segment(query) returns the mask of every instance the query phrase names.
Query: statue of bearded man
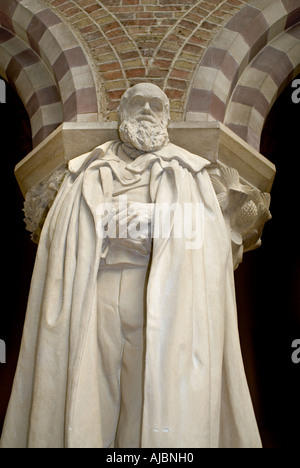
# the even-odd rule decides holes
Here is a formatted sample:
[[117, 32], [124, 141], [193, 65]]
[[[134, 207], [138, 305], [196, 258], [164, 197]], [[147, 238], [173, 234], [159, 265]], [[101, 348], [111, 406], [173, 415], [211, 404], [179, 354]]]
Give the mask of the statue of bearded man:
[[260, 447], [261, 443], [244, 371], [238, 336], [230, 230], [226, 224], [208, 172], [210, 162], [170, 143], [168, 138], [169, 104], [167, 97], [156, 85], [139, 83], [125, 93], [120, 104], [120, 140], [105, 143], [91, 152], [70, 161], [67, 173], [44, 224], [35, 265], [19, 362], [1, 441], [1, 447], [60, 448], [136, 448], [140, 447], [167, 448]]

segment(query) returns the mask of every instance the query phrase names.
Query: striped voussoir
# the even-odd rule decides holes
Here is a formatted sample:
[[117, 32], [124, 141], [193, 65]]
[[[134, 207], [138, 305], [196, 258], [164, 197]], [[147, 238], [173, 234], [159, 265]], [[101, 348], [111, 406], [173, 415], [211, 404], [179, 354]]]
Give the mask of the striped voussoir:
[[57, 15], [42, 2], [38, 0], [1, 0], [0, 5], [0, 74], [16, 89], [22, 100], [30, 118], [34, 147], [38, 144], [64, 121], [97, 121], [98, 115], [97, 93], [93, 76], [85, 54], [77, 39]]
[[261, 132], [268, 113], [277, 96], [293, 77], [299, 73], [300, 53], [299, 32], [300, 10], [300, 4], [298, 0], [253, 0], [231, 19], [222, 31], [214, 39], [202, 59], [193, 83], [187, 106], [186, 120], [218, 120], [224, 123], [255, 148], [259, 149]]
[[300, 72], [300, 22], [269, 43], [256, 57], [242, 75], [232, 96], [226, 112], [225, 120], [225, 124], [257, 150], [259, 150], [261, 137], [265, 121], [271, 108], [275, 101], [282, 91]]

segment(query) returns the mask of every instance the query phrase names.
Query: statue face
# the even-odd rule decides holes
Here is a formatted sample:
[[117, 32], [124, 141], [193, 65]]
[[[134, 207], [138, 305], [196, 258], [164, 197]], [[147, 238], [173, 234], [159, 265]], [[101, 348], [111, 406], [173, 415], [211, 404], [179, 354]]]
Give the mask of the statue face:
[[159, 149], [169, 143], [168, 131], [167, 130], [169, 122], [169, 102], [167, 97], [163, 91], [155, 85], [148, 83], [145, 83], [136, 85], [125, 93], [121, 100], [119, 108], [119, 117], [120, 123], [119, 130], [119, 134], [122, 141], [130, 144], [140, 151], [149, 152]]
[[131, 94], [127, 103], [126, 107], [126, 111], [129, 118], [134, 118], [138, 122], [148, 121], [155, 124], [156, 123], [161, 125], [165, 120], [166, 115], [165, 104], [165, 97], [161, 90], [157, 86], [145, 85], [137, 85]]

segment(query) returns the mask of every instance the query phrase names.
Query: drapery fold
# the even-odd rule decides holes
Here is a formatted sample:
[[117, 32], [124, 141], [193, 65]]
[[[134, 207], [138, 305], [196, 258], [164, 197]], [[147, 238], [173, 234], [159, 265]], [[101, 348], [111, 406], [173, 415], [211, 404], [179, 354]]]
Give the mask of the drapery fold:
[[[228, 231], [206, 168], [210, 163], [170, 144], [162, 150], [140, 156], [126, 167], [137, 179], [144, 170], [151, 169], [150, 192], [153, 204], [167, 203], [175, 207], [169, 238], [154, 238], [152, 259], [147, 290], [146, 354], [142, 430], [142, 447], [167, 448], [222, 447], [261, 447], [260, 440], [244, 371], [238, 335], [230, 235]], [[71, 447], [102, 447], [105, 424], [101, 417], [100, 396], [101, 380], [98, 363], [100, 358], [97, 342], [97, 278], [102, 248], [100, 204], [111, 201], [114, 177], [122, 181], [117, 158], [110, 149], [112, 145], [108, 143], [70, 162], [68, 173], [45, 222], [38, 250], [31, 288], [19, 362], [1, 441], [1, 447], [46, 447], [50, 448]], [[186, 204], [203, 206], [203, 244], [193, 249], [186, 249], [188, 238], [172, 236], [176, 220], [176, 210], [184, 210]]]

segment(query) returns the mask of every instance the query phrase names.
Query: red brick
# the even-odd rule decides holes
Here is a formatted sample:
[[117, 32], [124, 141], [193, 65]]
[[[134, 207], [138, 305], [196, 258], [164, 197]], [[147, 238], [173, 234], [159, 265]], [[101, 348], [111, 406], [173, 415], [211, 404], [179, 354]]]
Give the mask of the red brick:
[[118, 62], [111, 62], [113, 63], [108, 63], [100, 64], [99, 66], [99, 70], [102, 72], [107, 72], [116, 70], [120, 70], [120, 63]]
[[114, 5], [119, 6], [121, 4], [121, 0], [105, 0], [105, 4], [107, 7], [112, 6], [116, 6]]
[[118, 37], [124, 36], [124, 31], [120, 27], [118, 28], [113, 30], [106, 33], [106, 37], [110, 39], [112, 39]]
[[124, 52], [119, 54], [120, 58], [125, 61], [126, 60], [137, 58], [139, 58], [140, 57], [137, 51], [127, 51], [129, 52]]
[[129, 14], [137, 12], [141, 12], [144, 11], [144, 7], [135, 5], [134, 7], [132, 6], [130, 6], [126, 5], [128, 6], [112, 7], [109, 10], [109, 11], [117, 15], [124, 14]]
[[112, 53], [112, 49], [106, 42], [106, 45], [101, 45], [101, 46], [97, 48], [97, 53], [99, 53], [99, 59], [97, 60], [101, 60], [102, 59], [104, 54], [111, 53]]
[[139, 4], [139, 0], [122, 0], [122, 5], [137, 5]]
[[123, 21], [123, 23], [126, 27], [129, 26], [134, 26], [143, 27], [150, 26], [154, 26], [157, 24], [157, 20], [153, 18], [154, 19], [143, 19]]
[[155, 62], [153, 64], [153, 68], [158, 67], [158, 68], [169, 69], [172, 62], [173, 61], [165, 59], [161, 59], [159, 60], [155, 60]]
[[98, 32], [94, 25], [88, 25], [90, 26], [86, 26], [82, 28], [79, 28], [79, 29], [82, 34], [86, 34], [92, 32]]
[[67, 3], [71, 5], [73, 4], [70, 2], [65, 1], [67, 0], [54, 0], [53, 2], [52, 0], [52, 5], [57, 7], [61, 7], [62, 5]]
[[179, 23], [179, 27], [183, 27], [192, 31], [196, 28], [197, 28], [198, 25], [194, 22], [192, 22], [187, 20], [183, 20]]
[[121, 70], [117, 70], [115, 71], [107, 72], [103, 73], [103, 77], [107, 80], [109, 81], [121, 79], [123, 78], [123, 74]]
[[108, 91], [108, 95], [111, 100], [120, 100], [120, 99], [124, 93], [124, 90], [115, 90], [111, 91]]
[[151, 68], [148, 73], [148, 77], [150, 78], [157, 77], [166, 77], [167, 73], [167, 71], [166, 69], [164, 70], [157, 68]]
[[176, 55], [175, 52], [173, 52], [166, 50], [160, 49], [157, 54], [158, 57], [165, 58], [169, 58], [173, 59], [175, 56]]
[[207, 21], [205, 21], [202, 23], [202, 27], [205, 29], [210, 30], [214, 30], [219, 26], [215, 24]]
[[92, 5], [91, 5], [85, 8], [85, 10], [87, 13], [91, 13], [95, 11], [99, 10], [99, 4], [94, 4]]
[[81, 12], [81, 11], [77, 6], [73, 6], [75, 7], [69, 8], [67, 9], [65, 13], [66, 13], [66, 14], [69, 18], [74, 16]]
[[171, 99], [178, 100], [182, 99], [183, 95], [184, 97], [184, 92], [179, 90], [173, 89], [167, 89], [166, 91], [166, 95]]
[[173, 79], [170, 78], [168, 81], [168, 87], [171, 88], [186, 91], [189, 85], [189, 82], [187, 81], [185, 81]]
[[185, 45], [183, 49], [184, 51], [189, 52], [195, 55], [199, 55], [202, 54], [203, 48], [198, 45], [188, 43], [188, 44]]
[[197, 24], [199, 25], [203, 20], [205, 16], [203, 15], [198, 14], [194, 13], [190, 13], [187, 17], [189, 19], [193, 21]]
[[193, 36], [189, 39], [189, 43], [192, 44], [193, 44], [197, 45], [202, 46], [207, 44], [207, 39], [200, 37]]
[[177, 69], [173, 69], [170, 74], [170, 77], [182, 79], [186, 80], [190, 78], [191, 74], [189, 71], [181, 70]]
[[174, 34], [171, 34], [167, 36], [167, 40], [169, 41], [173, 41], [179, 44], [180, 45], [184, 43], [185, 39]]
[[126, 70], [126, 75], [128, 78], [132, 78], [141, 77], [145, 76], [145, 69], [143, 68], [138, 68], [134, 69], [130, 69]]
[[104, 24], [101, 29], [105, 32], [106, 32], [119, 28], [119, 23], [115, 21], [113, 22], [112, 22], [108, 24]]
[[152, 12], [138, 12], [134, 14], [134, 15], [137, 20], [140, 19], [154, 19], [155, 17], [154, 13]]

